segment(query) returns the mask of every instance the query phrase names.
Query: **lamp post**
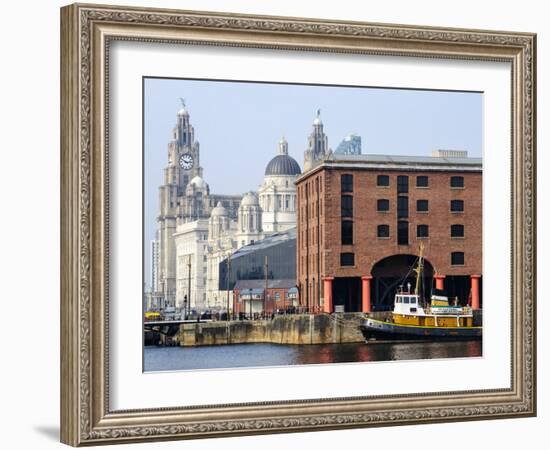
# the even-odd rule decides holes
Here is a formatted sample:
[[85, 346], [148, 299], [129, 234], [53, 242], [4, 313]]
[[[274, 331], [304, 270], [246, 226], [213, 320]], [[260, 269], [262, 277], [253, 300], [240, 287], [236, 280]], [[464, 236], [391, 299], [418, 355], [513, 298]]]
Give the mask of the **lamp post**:
[[228, 254], [227, 263], [226, 286], [227, 294], [227, 321], [230, 321], [229, 304], [230, 299], [229, 290], [229, 282], [231, 267], [231, 253]]
[[267, 310], [267, 301], [268, 281], [268, 259], [267, 254], [264, 259], [264, 268], [265, 286], [264, 293], [263, 310], [263, 314], [266, 315], [267, 313], [266, 308]]
[[187, 296], [188, 302], [188, 315], [190, 315], [191, 299], [191, 254], [189, 254], [188, 261], [188, 292]]
[[252, 290], [250, 287], [249, 292], [249, 302], [250, 316], [250, 320], [252, 320]]

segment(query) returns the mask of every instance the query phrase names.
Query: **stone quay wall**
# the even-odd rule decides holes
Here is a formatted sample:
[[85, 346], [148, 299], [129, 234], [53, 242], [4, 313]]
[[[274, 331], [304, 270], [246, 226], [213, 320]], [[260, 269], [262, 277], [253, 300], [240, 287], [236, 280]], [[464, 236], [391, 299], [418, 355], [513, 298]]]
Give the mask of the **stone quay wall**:
[[196, 346], [219, 345], [249, 343], [307, 344], [330, 344], [363, 342], [364, 340], [359, 328], [361, 321], [365, 316], [361, 313], [344, 313], [342, 314], [307, 314], [276, 316], [269, 320], [190, 323], [180, 325], [179, 331], [174, 337], [174, 342], [181, 346]]

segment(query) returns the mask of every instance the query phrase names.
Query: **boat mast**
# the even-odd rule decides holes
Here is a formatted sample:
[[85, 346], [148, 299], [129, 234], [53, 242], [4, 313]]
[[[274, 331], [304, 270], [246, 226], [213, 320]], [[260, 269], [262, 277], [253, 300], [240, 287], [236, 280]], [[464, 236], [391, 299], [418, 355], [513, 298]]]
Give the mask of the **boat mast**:
[[418, 262], [417, 267], [413, 270], [417, 273], [415, 289], [415, 294], [419, 296], [419, 291], [420, 279], [423, 269], [423, 242], [421, 242], [420, 245], [420, 249]]

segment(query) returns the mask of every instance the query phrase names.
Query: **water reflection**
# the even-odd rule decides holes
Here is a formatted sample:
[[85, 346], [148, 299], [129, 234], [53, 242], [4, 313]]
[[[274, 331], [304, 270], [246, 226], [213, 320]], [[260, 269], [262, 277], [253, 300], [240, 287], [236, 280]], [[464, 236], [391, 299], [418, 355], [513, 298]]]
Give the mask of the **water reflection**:
[[348, 344], [298, 345], [258, 344], [242, 344], [200, 347], [146, 347], [144, 351], [144, 371], [187, 370], [198, 369], [279, 366], [305, 364], [387, 361], [444, 358], [477, 357], [481, 356], [481, 341], [459, 342], [408, 343], [388, 344], [366, 344], [362, 343]]

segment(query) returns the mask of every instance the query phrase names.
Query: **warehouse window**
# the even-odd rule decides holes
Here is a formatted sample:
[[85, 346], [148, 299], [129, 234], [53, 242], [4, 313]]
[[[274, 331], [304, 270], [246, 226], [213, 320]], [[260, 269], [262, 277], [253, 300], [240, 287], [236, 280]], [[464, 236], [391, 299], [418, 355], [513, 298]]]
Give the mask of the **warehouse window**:
[[398, 221], [398, 245], [407, 245], [409, 244], [408, 235], [408, 221]]
[[463, 212], [464, 210], [464, 201], [462, 200], [451, 200], [451, 211], [454, 212]]
[[350, 195], [342, 195], [341, 198], [341, 216], [344, 217], [353, 217], [353, 197]]
[[408, 176], [398, 176], [397, 179], [397, 192], [398, 194], [403, 193], [408, 193], [408, 180], [409, 182]]
[[388, 187], [390, 183], [389, 180], [389, 176], [387, 175], [378, 175], [377, 178], [377, 186], [380, 187]]
[[456, 265], [460, 265], [460, 266], [464, 265], [464, 253], [462, 252], [452, 252], [451, 255], [451, 265], [456, 266]]
[[353, 192], [353, 175], [349, 174], [345, 174], [341, 175], [341, 192]]
[[384, 212], [389, 211], [389, 200], [387, 199], [378, 199], [377, 202], [377, 210], [380, 212]]
[[416, 179], [416, 187], [428, 187], [429, 185], [429, 181], [428, 176], [417, 176]]
[[451, 188], [464, 188], [464, 177], [460, 176], [452, 176], [450, 180], [450, 184]]
[[340, 262], [341, 266], [353, 266], [355, 265], [354, 258], [354, 253], [341, 253], [340, 256]]
[[429, 226], [425, 224], [420, 224], [422, 225], [417, 225], [417, 238], [428, 238], [429, 236]]
[[385, 224], [382, 224], [377, 226], [377, 237], [380, 238], [389, 238], [390, 236], [390, 229], [389, 225]]
[[341, 222], [341, 241], [342, 245], [352, 245], [353, 243], [353, 221], [346, 220]]
[[416, 207], [417, 212], [428, 212], [429, 210], [429, 201], [424, 199], [420, 199], [422, 200], [417, 200]]
[[407, 218], [408, 216], [408, 197], [406, 196], [398, 196], [398, 200], [397, 211], [398, 218]]
[[455, 224], [451, 225], [451, 237], [456, 238], [463, 238], [464, 236], [464, 225], [460, 224]]

